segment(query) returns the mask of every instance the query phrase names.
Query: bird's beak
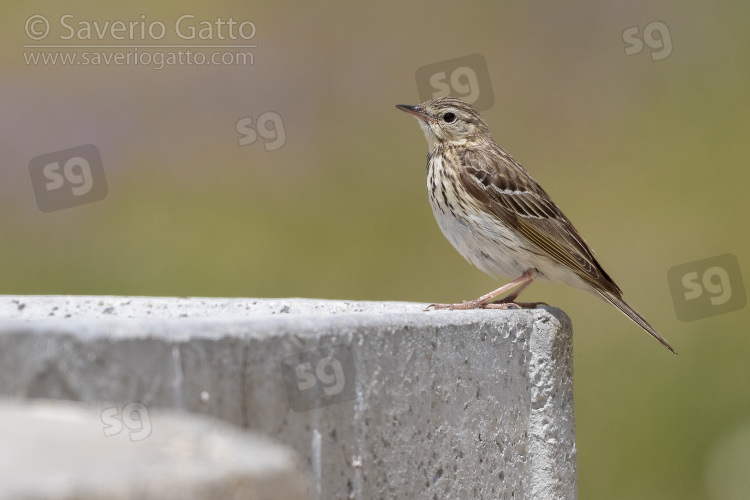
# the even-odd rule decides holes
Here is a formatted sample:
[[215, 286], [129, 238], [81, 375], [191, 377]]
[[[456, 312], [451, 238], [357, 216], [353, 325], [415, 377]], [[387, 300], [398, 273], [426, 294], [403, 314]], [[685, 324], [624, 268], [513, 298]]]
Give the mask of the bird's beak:
[[398, 104], [400, 105], [395, 105], [395, 107], [412, 115], [425, 122], [433, 120], [429, 115], [425, 113], [421, 106], [417, 105], [408, 105]]

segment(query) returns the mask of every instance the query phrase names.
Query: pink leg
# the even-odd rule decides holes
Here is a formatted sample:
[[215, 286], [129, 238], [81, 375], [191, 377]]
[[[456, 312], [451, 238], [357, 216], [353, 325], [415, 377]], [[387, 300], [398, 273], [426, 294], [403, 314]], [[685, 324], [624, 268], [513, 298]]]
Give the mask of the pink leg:
[[[536, 272], [534, 269], [528, 269], [517, 279], [491, 292], [471, 301], [464, 301], [458, 304], [431, 304], [427, 308], [455, 310], [463, 310], [479, 308], [489, 308], [506, 309], [514, 306], [521, 309], [522, 304], [518, 304], [512, 301], [533, 281]], [[517, 287], [520, 287], [516, 291], [500, 301], [492, 302], [498, 296]]]
[[531, 280], [520, 285], [514, 292], [499, 300], [487, 304], [483, 307], [487, 308], [506, 309], [511, 306], [514, 306], [520, 309], [523, 308], [535, 308], [540, 305], [544, 305], [548, 306], [548, 304], [544, 302], [515, 302], [515, 300], [522, 291], [531, 284]]

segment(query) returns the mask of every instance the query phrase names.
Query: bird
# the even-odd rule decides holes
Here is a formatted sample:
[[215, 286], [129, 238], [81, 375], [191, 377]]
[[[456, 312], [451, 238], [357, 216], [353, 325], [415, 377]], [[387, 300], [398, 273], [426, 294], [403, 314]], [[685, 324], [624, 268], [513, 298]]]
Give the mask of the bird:
[[[436, 97], [418, 105], [395, 105], [400, 110], [415, 116], [428, 142], [427, 169], [427, 187], [430, 204], [437, 222], [445, 237], [464, 258], [490, 276], [521, 276], [509, 283], [476, 299], [455, 304], [431, 304], [428, 309], [466, 310], [479, 308], [500, 309], [535, 307], [542, 303], [515, 302], [518, 295], [535, 280], [558, 282], [587, 292], [599, 297], [617, 308], [674, 354], [674, 349], [645, 319], [622, 298], [622, 291], [597, 260], [594, 252], [568, 218], [527, 170], [496, 142], [483, 118], [470, 104], [453, 97]], [[495, 300], [505, 292], [511, 292], [503, 299]]]

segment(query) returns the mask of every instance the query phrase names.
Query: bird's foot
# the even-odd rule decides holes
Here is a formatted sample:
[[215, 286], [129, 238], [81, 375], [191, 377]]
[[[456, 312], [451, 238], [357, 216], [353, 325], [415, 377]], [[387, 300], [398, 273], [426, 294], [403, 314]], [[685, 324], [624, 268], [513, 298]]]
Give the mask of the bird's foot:
[[[533, 280], [536, 274], [536, 269], [526, 269], [521, 277], [495, 290], [476, 299], [455, 304], [430, 304], [424, 311], [432, 309], [437, 310], [441, 309], [450, 310], [467, 310], [481, 308], [501, 309], [516, 308], [534, 308], [539, 305], [548, 305], [542, 302], [530, 303], [523, 303], [514, 301], [518, 296]], [[516, 287], [515, 291], [502, 299], [493, 301], [498, 296]]]
[[547, 303], [541, 302], [520, 302], [510, 301], [505, 299], [501, 299], [484, 305], [483, 308], [496, 309], [507, 309], [513, 307], [519, 309], [534, 309], [540, 305], [549, 306]]
[[425, 311], [434, 310], [467, 310], [479, 308], [484, 307], [485, 303], [478, 299], [468, 301], [462, 301], [461, 303], [451, 304], [443, 304], [437, 303], [431, 304], [426, 307]]

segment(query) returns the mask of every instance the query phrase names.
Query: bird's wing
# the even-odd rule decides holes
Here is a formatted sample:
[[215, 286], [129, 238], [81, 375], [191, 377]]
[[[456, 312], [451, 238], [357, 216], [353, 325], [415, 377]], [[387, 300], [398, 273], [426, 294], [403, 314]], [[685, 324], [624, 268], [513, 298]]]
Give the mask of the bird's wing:
[[466, 149], [462, 156], [463, 165], [459, 177], [463, 185], [484, 208], [527, 239], [546, 254], [572, 270], [585, 281], [598, 288], [619, 296], [622, 292], [597, 261], [593, 251], [568, 219], [554, 203], [540, 185], [508, 154], [494, 143], [491, 148], [475, 149]]

